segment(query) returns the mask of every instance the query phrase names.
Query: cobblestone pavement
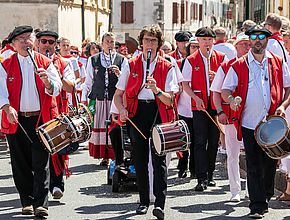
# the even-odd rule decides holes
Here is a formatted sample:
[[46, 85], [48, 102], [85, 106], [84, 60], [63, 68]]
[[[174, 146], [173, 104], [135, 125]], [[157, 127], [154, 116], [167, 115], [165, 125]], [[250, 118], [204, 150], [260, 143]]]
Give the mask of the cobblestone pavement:
[[[107, 170], [99, 165], [100, 161], [92, 158], [88, 156], [88, 150], [80, 149], [78, 152], [70, 156], [70, 168], [73, 174], [65, 182], [65, 190], [64, 197], [59, 201], [52, 199], [51, 194], [49, 198], [49, 217], [46, 219], [57, 220], [70, 219], [74, 220], [103, 219], [154, 219], [152, 213], [153, 205], [151, 205], [147, 214], [143, 216], [137, 216], [135, 212], [138, 195], [134, 186], [126, 186], [122, 188], [120, 193], [112, 193], [111, 186], [107, 185]], [[176, 220], [183, 219], [248, 219], [249, 208], [248, 207], [249, 202], [245, 195], [245, 180], [242, 178], [242, 200], [238, 203], [229, 202], [230, 195], [225, 166], [223, 157], [219, 156], [215, 176], [217, 186], [210, 188], [203, 193], [192, 191], [196, 183], [196, 179], [192, 180], [188, 178], [182, 179], [177, 179], [177, 160], [174, 156], [169, 168], [168, 187], [168, 192], [165, 209], [166, 213], [165, 219], [172, 219]], [[32, 216], [23, 216], [20, 214], [21, 208], [19, 197], [13, 182], [9, 157], [6, 153], [6, 147], [0, 142], [0, 219], [36, 219]], [[290, 220], [290, 209], [286, 204], [273, 199], [270, 203], [269, 213], [265, 214], [265, 219], [273, 220], [286, 219]]]

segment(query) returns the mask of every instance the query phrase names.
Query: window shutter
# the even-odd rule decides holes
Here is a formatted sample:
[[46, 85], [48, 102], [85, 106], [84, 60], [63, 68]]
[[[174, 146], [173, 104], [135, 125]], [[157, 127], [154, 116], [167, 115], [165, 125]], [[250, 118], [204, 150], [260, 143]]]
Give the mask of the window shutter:
[[126, 23], [132, 23], [134, 22], [134, 18], [133, 14], [134, 16], [133, 12], [134, 8], [134, 3], [132, 2], [126, 2]]
[[185, 14], [185, 10], [184, 6], [185, 8], [184, 3], [183, 1], [181, 4], [181, 24], [184, 24], [185, 20], [184, 22]]
[[199, 8], [199, 21], [202, 21], [203, 9], [203, 7], [200, 3]]
[[126, 11], [126, 2], [121, 2], [121, 23], [125, 23], [126, 21], [125, 17]]
[[178, 18], [178, 6], [176, 2], [173, 2], [173, 14], [172, 18], [173, 18], [172, 22], [175, 24], [179, 23], [177, 22]]

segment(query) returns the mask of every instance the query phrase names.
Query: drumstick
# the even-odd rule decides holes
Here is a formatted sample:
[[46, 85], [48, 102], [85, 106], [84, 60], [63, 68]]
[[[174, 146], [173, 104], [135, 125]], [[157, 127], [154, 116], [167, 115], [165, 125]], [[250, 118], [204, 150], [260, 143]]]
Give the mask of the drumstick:
[[208, 116], [213, 122], [217, 127], [220, 132], [224, 135], [224, 133], [219, 126], [215, 121], [206, 110], [204, 110], [205, 112]]
[[24, 133], [31, 143], [33, 143], [33, 142], [29, 136], [26, 131], [20, 123], [18, 120], [18, 124], [23, 131]]
[[144, 138], [144, 139], [148, 139], [146, 137], [138, 128], [132, 121], [129, 117], [128, 120], [134, 127]]

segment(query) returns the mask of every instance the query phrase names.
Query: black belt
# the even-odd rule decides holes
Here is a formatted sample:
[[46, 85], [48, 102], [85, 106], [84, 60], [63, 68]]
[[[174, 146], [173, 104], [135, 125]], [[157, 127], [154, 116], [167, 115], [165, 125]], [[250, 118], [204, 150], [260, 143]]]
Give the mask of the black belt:
[[148, 103], [146, 104], [155, 103], [156, 102], [154, 98], [154, 100], [144, 100], [138, 99], [138, 102], [143, 103]]

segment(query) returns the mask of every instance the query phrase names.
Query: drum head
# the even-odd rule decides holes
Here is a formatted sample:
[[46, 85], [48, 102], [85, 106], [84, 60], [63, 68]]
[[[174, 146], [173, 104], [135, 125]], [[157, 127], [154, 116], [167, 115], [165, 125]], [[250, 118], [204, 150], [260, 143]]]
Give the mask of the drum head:
[[261, 145], [267, 146], [268, 145], [273, 145], [282, 140], [285, 136], [287, 132], [287, 124], [286, 120], [280, 117], [275, 116], [270, 118], [269, 118], [267, 122], [261, 124], [258, 128], [256, 132], [256, 136], [257, 142]]
[[161, 138], [156, 125], [155, 127], [154, 125], [152, 132], [152, 137], [154, 146], [157, 153], [158, 154], [162, 153], [161, 152]]

